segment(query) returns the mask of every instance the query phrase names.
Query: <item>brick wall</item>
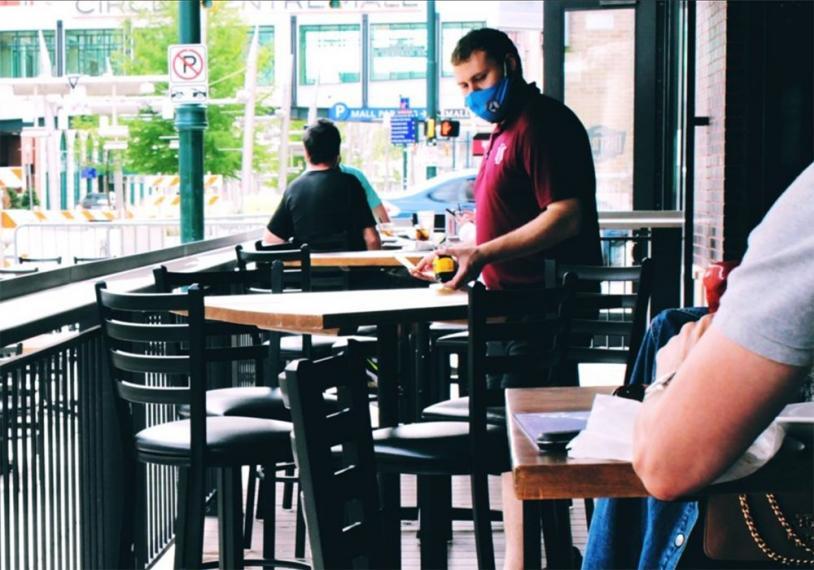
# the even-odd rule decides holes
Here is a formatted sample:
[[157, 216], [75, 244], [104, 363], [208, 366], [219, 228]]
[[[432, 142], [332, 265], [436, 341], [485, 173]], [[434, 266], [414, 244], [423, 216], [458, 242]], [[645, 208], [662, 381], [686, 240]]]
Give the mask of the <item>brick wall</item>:
[[727, 7], [725, 2], [713, 1], [701, 1], [697, 3], [696, 68], [696, 116], [709, 117], [709, 126], [696, 128], [695, 165], [695, 223], [693, 240], [694, 246], [694, 264], [704, 269], [711, 261], [721, 260], [723, 256], [725, 150], [726, 105]]

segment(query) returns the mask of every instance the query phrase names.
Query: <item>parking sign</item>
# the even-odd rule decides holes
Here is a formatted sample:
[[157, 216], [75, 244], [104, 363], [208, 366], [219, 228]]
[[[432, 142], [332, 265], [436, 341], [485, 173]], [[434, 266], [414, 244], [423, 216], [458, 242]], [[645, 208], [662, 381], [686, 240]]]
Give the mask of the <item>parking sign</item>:
[[197, 103], [205, 103], [208, 98], [208, 71], [206, 46], [202, 44], [177, 44], [169, 46], [168, 51], [169, 92], [171, 101], [176, 104]]

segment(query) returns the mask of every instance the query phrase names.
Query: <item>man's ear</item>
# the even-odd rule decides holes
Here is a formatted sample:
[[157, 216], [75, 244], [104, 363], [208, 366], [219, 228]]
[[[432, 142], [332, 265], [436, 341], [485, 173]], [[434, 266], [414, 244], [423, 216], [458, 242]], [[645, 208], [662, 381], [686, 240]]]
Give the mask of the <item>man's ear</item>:
[[518, 69], [518, 62], [516, 57], [512, 54], [507, 54], [506, 57], [507, 68], [510, 75], [516, 74]]

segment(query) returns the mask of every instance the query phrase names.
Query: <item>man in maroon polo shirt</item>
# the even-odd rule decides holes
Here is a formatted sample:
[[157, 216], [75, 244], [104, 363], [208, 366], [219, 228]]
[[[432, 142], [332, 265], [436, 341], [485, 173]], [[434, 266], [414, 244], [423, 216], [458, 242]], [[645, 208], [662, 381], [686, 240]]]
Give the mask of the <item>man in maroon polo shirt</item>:
[[[602, 261], [597, 217], [595, 173], [587, 133], [575, 114], [563, 104], [542, 94], [535, 85], [524, 82], [518, 50], [504, 32], [486, 28], [469, 32], [458, 43], [451, 57], [455, 78], [472, 112], [495, 125], [475, 183], [476, 217], [476, 242], [441, 248], [421, 261], [412, 272], [415, 277], [428, 278], [435, 255], [451, 255], [457, 259], [460, 269], [447, 286], [459, 288], [481, 275], [488, 288], [508, 289], [542, 285], [544, 281], [544, 259], [549, 258], [564, 263], [600, 265]], [[502, 476], [504, 521], [506, 536], [505, 568], [523, 568], [521, 505], [513, 495], [511, 473]], [[489, 346], [490, 353], [496, 349], [508, 354], [534, 352], [528, 343], [506, 343], [500, 347]], [[577, 383], [576, 365], [558, 378], [560, 384]], [[529, 379], [503, 377], [501, 386], [525, 384]]]
[[[551, 258], [563, 263], [602, 264], [595, 192], [595, 176], [589, 140], [586, 131], [574, 113], [560, 102], [541, 94], [536, 85], [525, 83], [517, 49], [505, 33], [486, 28], [470, 32], [459, 41], [452, 55], [455, 77], [471, 111], [495, 125], [475, 183], [476, 217], [476, 243], [455, 245], [437, 250], [433, 255], [451, 255], [457, 259], [460, 268], [448, 286], [459, 288], [481, 274], [488, 288], [509, 289], [543, 284], [543, 259]], [[416, 268], [414, 275], [420, 277], [430, 269], [433, 256], [427, 256]]]

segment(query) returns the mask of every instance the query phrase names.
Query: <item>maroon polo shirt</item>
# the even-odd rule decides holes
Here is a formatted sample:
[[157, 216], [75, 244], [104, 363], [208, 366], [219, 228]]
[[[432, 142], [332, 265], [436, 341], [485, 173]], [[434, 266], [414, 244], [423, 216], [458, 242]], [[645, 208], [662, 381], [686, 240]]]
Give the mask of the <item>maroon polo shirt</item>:
[[579, 234], [537, 254], [486, 265], [481, 273], [488, 288], [500, 289], [542, 284], [544, 277], [544, 259], [552, 258], [564, 263], [600, 265], [602, 261], [597, 217], [595, 175], [589, 140], [586, 131], [574, 113], [562, 103], [540, 93], [535, 84], [523, 86], [521, 92], [515, 95], [515, 112], [495, 126], [474, 185], [476, 205], [476, 242], [480, 244], [509, 233], [534, 219], [553, 202], [573, 198], [580, 199], [583, 220]]

